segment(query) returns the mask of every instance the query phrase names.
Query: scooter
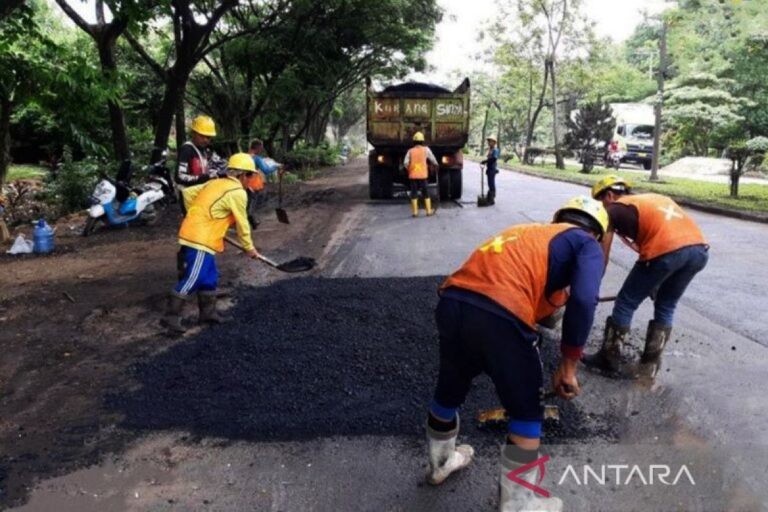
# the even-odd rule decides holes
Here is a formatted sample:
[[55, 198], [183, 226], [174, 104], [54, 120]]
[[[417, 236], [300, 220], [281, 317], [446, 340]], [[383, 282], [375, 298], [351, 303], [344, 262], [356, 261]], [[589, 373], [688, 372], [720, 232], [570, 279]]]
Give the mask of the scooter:
[[173, 182], [166, 164], [166, 152], [163, 152], [161, 160], [146, 167], [147, 179], [141, 186], [132, 188], [130, 184], [133, 172], [131, 160], [124, 161], [114, 179], [105, 175], [96, 186], [91, 198], [92, 205], [89, 209], [88, 218], [83, 230], [83, 236], [88, 236], [94, 232], [99, 221], [109, 226], [123, 226], [140, 219], [149, 225], [156, 223], [159, 217], [160, 212], [158, 208], [160, 202], [169, 202], [176, 199]]

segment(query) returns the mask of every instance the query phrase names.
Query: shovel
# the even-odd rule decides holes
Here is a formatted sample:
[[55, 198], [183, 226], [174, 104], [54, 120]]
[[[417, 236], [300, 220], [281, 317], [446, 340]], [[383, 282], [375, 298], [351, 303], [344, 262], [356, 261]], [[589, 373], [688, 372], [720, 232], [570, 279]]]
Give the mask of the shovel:
[[279, 222], [286, 224], [290, 224], [288, 216], [286, 211], [282, 207], [283, 194], [282, 193], [282, 182], [283, 176], [281, 168], [278, 172], [278, 206], [275, 210], [276, 215]]
[[[495, 424], [507, 423], [508, 419], [506, 411], [502, 406], [497, 408], [479, 411], [477, 418], [478, 426], [483, 427]], [[559, 409], [557, 405], [549, 404], [544, 404], [544, 419], [550, 419], [558, 422], [560, 419]], [[542, 400], [547, 400], [556, 397], [557, 395], [553, 389], [543, 394]]]
[[489, 206], [487, 197], [485, 196], [484, 189], [484, 173], [485, 167], [481, 165], [481, 170], [480, 174], [481, 178], [481, 194], [477, 198], [477, 207], [485, 207]]
[[[258, 257], [259, 260], [276, 269], [288, 273], [294, 273], [308, 271], [315, 267], [316, 262], [313, 258], [305, 257], [298, 257], [285, 263], [278, 263], [267, 257], [260, 254]], [[228, 236], [225, 237], [225, 241], [244, 252], [246, 251], [243, 246], [237, 241]]]

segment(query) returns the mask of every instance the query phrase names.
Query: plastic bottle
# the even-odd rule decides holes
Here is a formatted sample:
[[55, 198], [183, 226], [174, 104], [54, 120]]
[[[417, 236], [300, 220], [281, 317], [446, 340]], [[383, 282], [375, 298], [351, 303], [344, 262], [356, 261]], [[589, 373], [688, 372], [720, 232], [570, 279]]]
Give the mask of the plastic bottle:
[[54, 236], [53, 229], [46, 223], [44, 219], [40, 219], [35, 227], [33, 236], [34, 242], [33, 252], [40, 254], [44, 254], [52, 252], [54, 249]]

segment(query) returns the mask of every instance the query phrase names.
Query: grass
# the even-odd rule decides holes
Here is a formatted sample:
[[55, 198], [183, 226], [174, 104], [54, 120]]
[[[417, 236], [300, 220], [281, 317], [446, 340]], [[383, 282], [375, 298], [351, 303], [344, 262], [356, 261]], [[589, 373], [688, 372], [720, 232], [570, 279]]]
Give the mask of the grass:
[[579, 173], [581, 166], [567, 165], [565, 170], [557, 170], [553, 164], [531, 166], [515, 164], [510, 164], [505, 167], [523, 171], [528, 174], [559, 179], [580, 184], [591, 185], [607, 174], [613, 173], [618, 174], [632, 181], [635, 191], [647, 191], [660, 193], [678, 199], [709, 206], [714, 206], [754, 213], [768, 213], [768, 185], [740, 183], [738, 199], [730, 197], [728, 183], [715, 183], [684, 178], [662, 176], [661, 181], [655, 182], [648, 181], [649, 171], [637, 171], [622, 169], [618, 171], [595, 168], [591, 174]]
[[9, 182], [21, 179], [30, 179], [41, 178], [48, 173], [48, 169], [45, 167], [37, 165], [28, 165], [24, 164], [22, 165], [11, 165], [6, 176], [6, 181]]

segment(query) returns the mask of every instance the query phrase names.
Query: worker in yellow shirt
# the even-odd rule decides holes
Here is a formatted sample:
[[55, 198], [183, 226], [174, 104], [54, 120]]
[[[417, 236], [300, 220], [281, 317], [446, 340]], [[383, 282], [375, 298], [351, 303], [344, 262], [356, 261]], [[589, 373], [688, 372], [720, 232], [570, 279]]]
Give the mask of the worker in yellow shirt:
[[181, 314], [185, 301], [190, 294], [197, 293], [200, 313], [199, 318], [200, 323], [220, 323], [222, 319], [216, 310], [216, 292], [218, 276], [214, 254], [223, 252], [225, 235], [232, 225], [236, 226], [238, 236], [247, 256], [256, 259], [259, 255], [251, 239], [251, 230], [247, 217], [247, 190], [252, 189], [258, 179], [253, 159], [246, 153], [237, 153], [230, 158], [227, 165], [227, 176], [208, 182], [201, 186], [186, 189], [183, 196], [188, 210], [179, 232], [179, 243], [182, 247], [186, 264], [184, 274], [171, 293], [167, 312], [162, 323], [175, 332], [184, 332]]

